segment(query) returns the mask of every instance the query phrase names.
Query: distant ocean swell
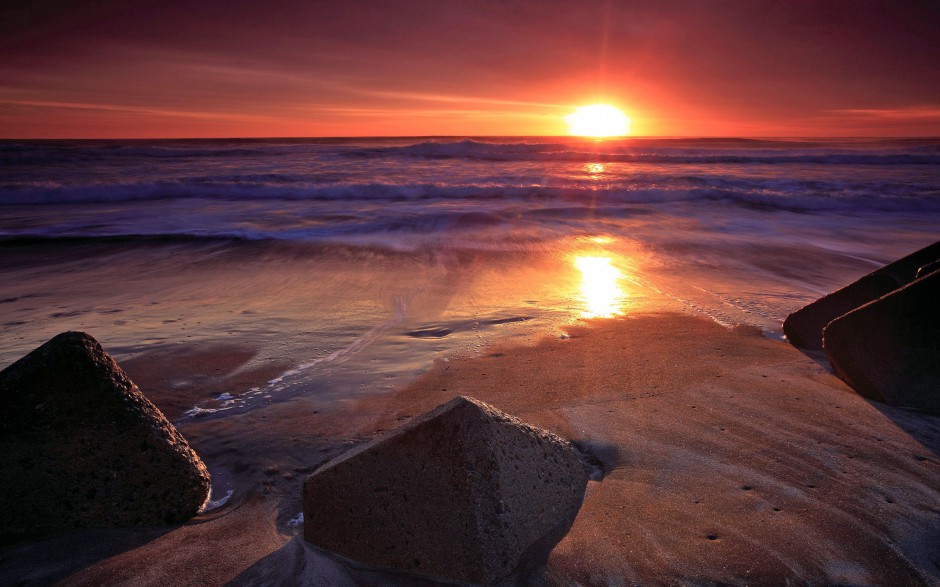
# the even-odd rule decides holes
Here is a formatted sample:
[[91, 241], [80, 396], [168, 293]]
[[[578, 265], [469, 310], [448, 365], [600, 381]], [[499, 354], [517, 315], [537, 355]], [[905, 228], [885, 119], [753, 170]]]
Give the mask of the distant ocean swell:
[[508, 245], [603, 230], [632, 234], [652, 214], [658, 231], [667, 233], [673, 224], [687, 227], [716, 212], [715, 230], [744, 232], [759, 240], [775, 229], [782, 212], [798, 213], [800, 218], [786, 217], [791, 229], [825, 228], [834, 216], [891, 224], [928, 226], [940, 216], [940, 142], [936, 139], [787, 140], [769, 139], [634, 139], [596, 142], [569, 138], [394, 139], [301, 139], [162, 141], [0, 141], [0, 238], [177, 238], [382, 243], [403, 247], [456, 238]]
[[853, 185], [837, 183], [803, 182], [796, 180], [745, 181], [728, 178], [683, 178], [679, 186], [659, 188], [640, 185], [611, 185], [607, 183], [551, 187], [506, 185], [364, 184], [291, 185], [288, 181], [271, 183], [245, 179], [232, 181], [173, 181], [127, 184], [104, 184], [39, 187], [0, 187], [0, 204], [15, 205], [97, 203], [193, 199], [232, 201], [254, 201], [369, 202], [378, 203], [447, 201], [485, 207], [487, 201], [531, 203], [562, 201], [594, 207], [607, 204], [661, 204], [679, 202], [715, 202], [748, 207], [810, 212], [817, 211], [940, 211], [940, 185], [934, 189], [891, 183]]
[[[462, 158], [501, 161], [524, 160], [543, 161], [606, 162], [668, 164], [803, 164], [866, 165], [940, 165], [940, 146], [920, 146], [912, 148], [898, 148], [872, 153], [853, 152], [842, 149], [807, 149], [803, 152], [789, 152], [781, 148], [771, 149], [761, 142], [756, 149], [721, 149], [716, 154], [715, 149], [663, 147], [648, 149], [633, 146], [607, 147], [605, 143], [597, 143], [594, 150], [571, 149], [571, 145], [552, 143], [523, 143], [499, 144], [468, 140], [457, 142], [426, 142], [400, 147], [394, 146], [351, 150], [343, 154], [349, 157], [380, 158], [398, 156], [435, 159]], [[790, 151], [795, 147], [787, 143]]]
[[58, 144], [11, 143], [0, 144], [0, 164], [80, 163], [106, 160], [119, 162], [137, 159], [229, 159], [286, 158], [351, 159], [414, 158], [421, 159], [460, 159], [490, 161], [527, 161], [614, 162], [651, 164], [742, 165], [753, 164], [884, 165], [940, 165], [940, 142], [880, 141], [874, 145], [737, 139], [673, 139], [600, 142], [561, 140], [550, 142], [493, 142], [467, 139], [458, 141], [433, 140], [403, 145], [384, 145], [370, 146], [314, 143], [272, 144], [245, 142], [200, 145], [188, 143], [179, 143], [162, 146], [123, 143], [100, 146], [96, 143], [63, 142]]

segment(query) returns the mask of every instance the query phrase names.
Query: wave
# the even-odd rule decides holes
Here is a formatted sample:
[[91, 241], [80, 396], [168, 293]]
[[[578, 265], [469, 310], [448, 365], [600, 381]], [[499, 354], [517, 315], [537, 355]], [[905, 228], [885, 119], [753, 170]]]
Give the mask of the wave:
[[[385, 201], [416, 200], [453, 197], [458, 198], [487, 197], [488, 189], [471, 187], [445, 187], [432, 184], [334, 184], [322, 186], [296, 185], [281, 185], [277, 182], [181, 181], [160, 181], [122, 184], [105, 183], [92, 185], [36, 187], [10, 186], [0, 187], [0, 204], [17, 204], [21, 205], [71, 203], [100, 203], [174, 199], [204, 199], [242, 201], [257, 200], [352, 200]], [[490, 197], [501, 197], [497, 192]]]
[[31, 144], [15, 143], [0, 143], [0, 164], [14, 165], [87, 163], [91, 162], [112, 161], [124, 162], [137, 159], [183, 160], [188, 159], [231, 159], [286, 156], [312, 150], [316, 152], [322, 149], [314, 145], [252, 144], [211, 142], [207, 144], [162, 144], [158, 142], [136, 143], [103, 143], [96, 141], [73, 141]]
[[0, 235], [0, 247], [9, 247], [51, 244], [92, 244], [96, 243], [123, 244], [175, 244], [228, 243], [267, 240], [278, 240], [247, 234], [224, 234], [212, 235], [188, 233], [158, 233], [90, 235], [77, 235], [61, 234], [57, 231], [48, 233], [35, 231], [30, 233], [11, 235]]
[[940, 165], [940, 142], [934, 139], [834, 140], [754, 139], [744, 138], [679, 138], [671, 139], [633, 138], [598, 141], [560, 137], [544, 139], [490, 139], [480, 138], [415, 140], [401, 139], [367, 140], [344, 139], [246, 140], [122, 141], [0, 141], [0, 165], [36, 165], [159, 160], [244, 160], [285, 156], [289, 159], [310, 156], [323, 159], [458, 159], [492, 161], [538, 161], [613, 162], [660, 164], [736, 164], [905, 165]]
[[731, 179], [723, 178], [685, 178], [682, 184], [662, 187], [655, 183], [635, 185], [614, 183], [601, 186], [579, 183], [555, 187], [534, 185], [505, 185], [381, 184], [285, 185], [276, 181], [272, 183], [190, 182], [179, 181], [73, 186], [0, 187], [0, 205], [29, 205], [135, 203], [144, 204], [164, 200], [191, 201], [196, 209], [199, 201], [257, 202], [262, 208], [273, 206], [264, 202], [289, 201], [322, 203], [335, 213], [345, 211], [342, 217], [355, 217], [360, 205], [386, 203], [445, 203], [452, 208], [466, 207], [485, 212], [485, 201], [497, 201], [509, 205], [559, 202], [583, 206], [638, 204], [646, 205], [709, 201], [772, 209], [800, 211], [940, 211], [940, 188], [887, 182], [855, 185], [820, 181]]
[[[729, 139], [716, 139], [717, 143], [705, 143], [706, 138], [666, 147], [646, 147], [643, 143], [625, 142], [598, 143], [594, 144], [559, 142], [535, 143], [495, 143], [467, 139], [455, 142], [428, 141], [404, 146], [391, 146], [350, 149], [343, 154], [348, 158], [378, 158], [399, 157], [429, 159], [472, 159], [490, 161], [542, 161], [609, 162], [660, 164], [767, 164], [872, 165], [940, 165], [940, 153], [938, 147], [920, 145], [909, 148], [883, 149], [875, 152], [832, 148], [803, 148], [811, 145], [757, 141], [752, 144], [742, 143], [743, 139], [736, 139], [729, 145]], [[749, 150], [729, 148], [724, 153], [717, 145], [740, 147], [747, 145]]]

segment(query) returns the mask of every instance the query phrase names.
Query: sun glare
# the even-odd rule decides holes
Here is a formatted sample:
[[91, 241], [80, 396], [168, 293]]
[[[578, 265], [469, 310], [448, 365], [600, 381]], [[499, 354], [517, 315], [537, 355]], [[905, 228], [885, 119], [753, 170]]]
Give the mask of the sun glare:
[[620, 314], [622, 310], [622, 302], [625, 295], [618, 282], [622, 277], [622, 273], [611, 264], [611, 259], [607, 257], [591, 256], [580, 256], [575, 258], [574, 263], [582, 275], [581, 290], [581, 296], [586, 306], [582, 312], [582, 316], [586, 318], [608, 318]]
[[577, 108], [574, 112], [564, 118], [568, 125], [568, 131], [570, 135], [592, 137], [604, 137], [623, 136], [628, 134], [630, 130], [630, 119], [620, 110], [613, 106], [605, 104], [595, 104]]

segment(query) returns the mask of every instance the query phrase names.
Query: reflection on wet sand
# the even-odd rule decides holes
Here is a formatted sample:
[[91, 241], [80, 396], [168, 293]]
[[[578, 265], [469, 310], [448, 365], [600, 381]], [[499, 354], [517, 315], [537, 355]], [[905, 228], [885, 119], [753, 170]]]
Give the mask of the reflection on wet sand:
[[623, 275], [619, 269], [612, 265], [610, 257], [598, 256], [577, 256], [574, 261], [575, 266], [582, 274], [580, 293], [585, 306], [581, 313], [582, 317], [589, 318], [609, 318], [623, 313], [623, 303], [625, 294], [619, 283]]
[[[232, 416], [304, 395], [316, 398], [321, 408], [360, 394], [383, 393], [413, 378], [435, 359], [450, 354], [483, 352], [496, 337], [526, 343], [559, 325], [583, 318], [611, 317], [658, 307], [659, 298], [639, 281], [648, 257], [633, 241], [600, 233], [559, 239], [548, 246], [510, 251], [440, 251], [395, 252], [367, 247], [352, 248], [303, 243], [124, 243], [120, 247], [86, 243], [64, 247], [41, 245], [6, 248], [3, 268], [9, 278], [0, 289], [0, 319], [7, 335], [0, 350], [0, 365], [11, 363], [60, 331], [81, 330], [99, 337], [121, 364], [128, 363], [149, 394], [175, 417], [198, 416], [200, 420]], [[206, 352], [213, 362], [192, 371], [177, 364], [181, 356]], [[236, 364], [218, 363], [218, 345], [244, 353]], [[67, 268], [72, 279], [65, 283], [56, 277]], [[125, 281], [128, 273], [135, 274], [134, 284]], [[209, 306], [205, 292], [212, 292]]]

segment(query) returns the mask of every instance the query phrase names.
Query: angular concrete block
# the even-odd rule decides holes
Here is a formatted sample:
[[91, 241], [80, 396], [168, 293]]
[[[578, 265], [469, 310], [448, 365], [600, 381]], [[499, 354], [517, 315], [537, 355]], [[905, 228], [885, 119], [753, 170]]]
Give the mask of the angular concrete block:
[[586, 470], [573, 447], [559, 437], [528, 425], [488, 405], [469, 398], [459, 397], [364, 445], [334, 459], [310, 475], [304, 483], [304, 538], [319, 547], [373, 566], [477, 584], [491, 584], [512, 573], [533, 550], [553, 545], [567, 532], [581, 505], [587, 480]]
[[833, 320], [824, 330], [824, 349], [837, 375], [864, 396], [887, 404], [940, 412], [940, 269], [916, 280], [904, 287]]
[[209, 494], [209, 474], [197, 455], [174, 427], [140, 391], [93, 338], [81, 332], [67, 332], [57, 336], [0, 372], [0, 535], [78, 527], [153, 526], [184, 521], [197, 513]]
[[940, 269], [940, 260], [930, 263], [919, 268], [916, 275], [916, 278], [920, 278]]
[[829, 294], [791, 314], [784, 321], [783, 330], [791, 344], [798, 347], [811, 350], [818, 350], [822, 348], [822, 333], [825, 326], [834, 319], [866, 303], [873, 301], [910, 282], [916, 278], [921, 267], [940, 260], [940, 241], [939, 241], [885, 266], [834, 292]]

